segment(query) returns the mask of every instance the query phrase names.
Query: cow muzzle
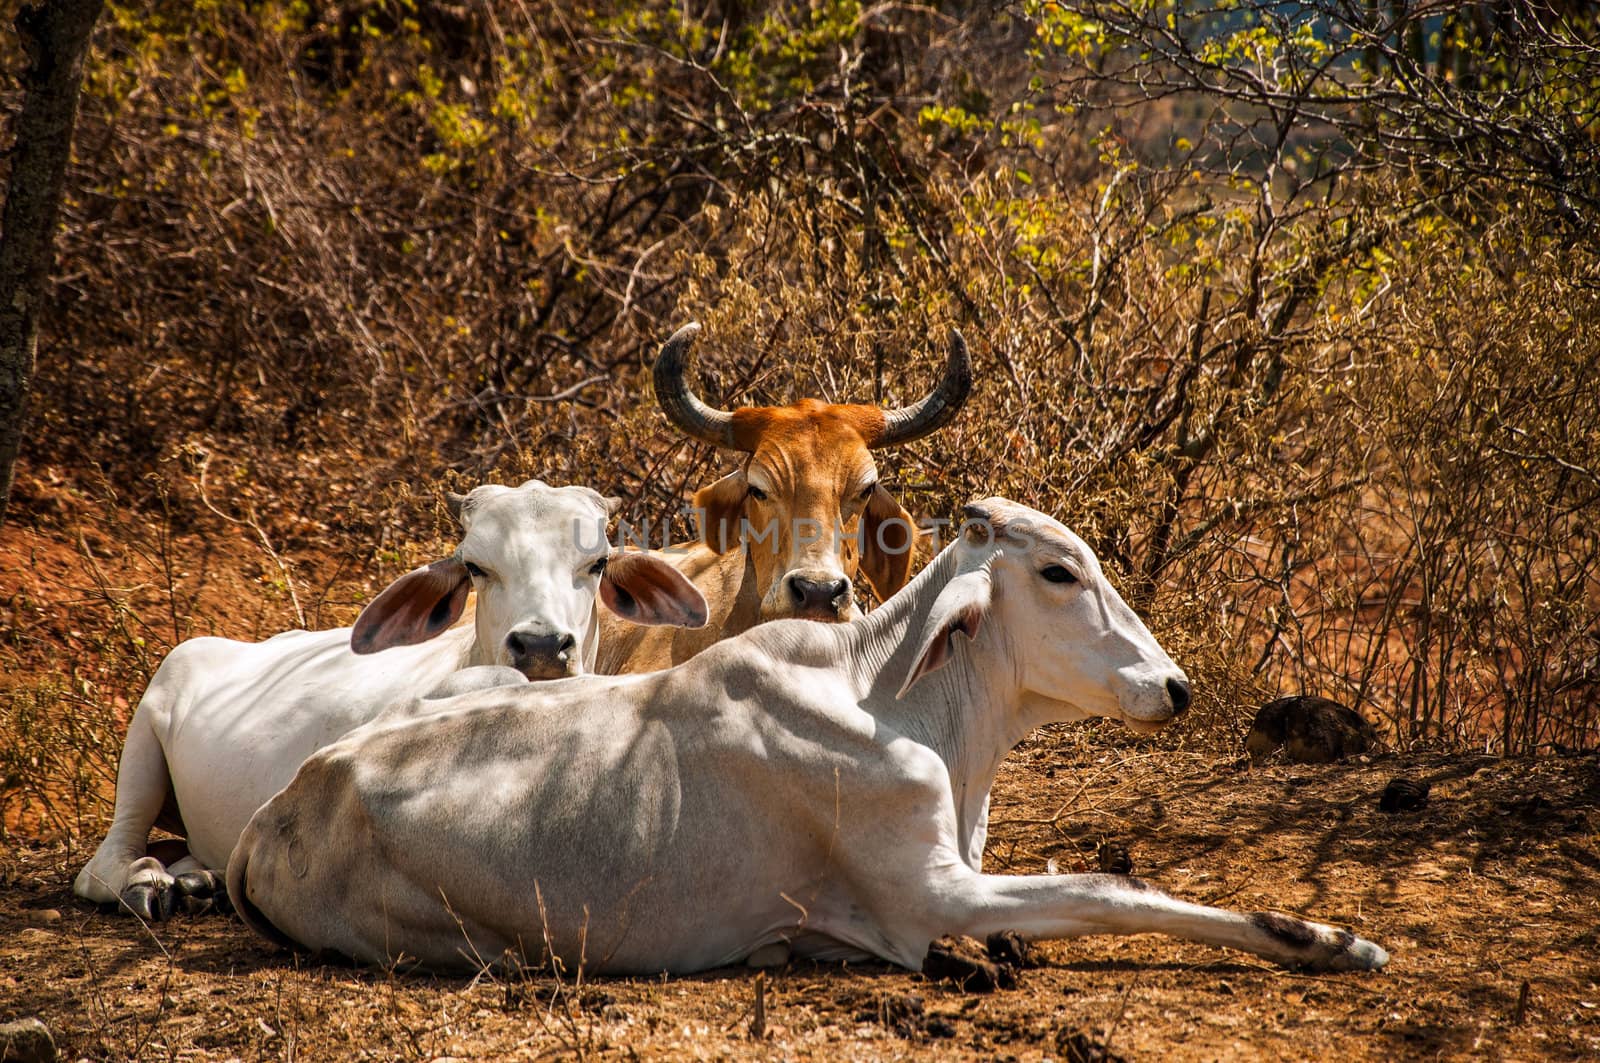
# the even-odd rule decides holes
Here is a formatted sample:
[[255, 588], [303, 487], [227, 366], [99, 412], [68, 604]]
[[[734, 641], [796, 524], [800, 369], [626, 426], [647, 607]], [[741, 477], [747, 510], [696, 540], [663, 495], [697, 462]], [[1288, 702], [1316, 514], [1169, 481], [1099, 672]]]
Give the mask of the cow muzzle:
[[576, 639], [572, 634], [554, 629], [548, 625], [527, 625], [513, 630], [506, 637], [506, 651], [511, 665], [530, 680], [553, 679], [579, 674], [581, 670], [576, 649]]
[[1161, 730], [1190, 707], [1191, 693], [1188, 678], [1180, 672], [1175, 674], [1156, 678], [1152, 683], [1142, 684], [1149, 689], [1140, 692], [1143, 696], [1136, 699], [1136, 707], [1124, 704], [1121, 714], [1124, 723], [1136, 733], [1151, 734]]
[[777, 616], [832, 622], [841, 622], [849, 620], [854, 602], [852, 582], [839, 573], [816, 570], [802, 570], [789, 573], [782, 580], [774, 611]]

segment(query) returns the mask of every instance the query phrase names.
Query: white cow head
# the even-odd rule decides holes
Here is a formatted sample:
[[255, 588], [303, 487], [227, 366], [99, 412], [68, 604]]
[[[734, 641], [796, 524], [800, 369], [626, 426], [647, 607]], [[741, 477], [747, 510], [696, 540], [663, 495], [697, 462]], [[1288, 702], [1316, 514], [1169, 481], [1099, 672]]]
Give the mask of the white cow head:
[[583, 486], [552, 487], [532, 479], [518, 487], [482, 486], [465, 495], [446, 496], [464, 531], [454, 555], [401, 576], [367, 606], [352, 629], [351, 648], [358, 654], [422, 642], [444, 632], [462, 615], [469, 590], [476, 589], [475, 649], [468, 663], [510, 665], [531, 679], [557, 678], [592, 671], [598, 648], [597, 598], [615, 613], [638, 624], [698, 627], [706, 624], [709, 609], [700, 591], [672, 566], [653, 555], [610, 550], [604, 528], [616, 503]]
[[974, 640], [982, 627], [991, 623], [1004, 633], [1020, 681], [1023, 709], [1040, 722], [1095, 716], [1119, 718], [1134, 730], [1148, 733], [1159, 729], [1187, 707], [1190, 698], [1189, 681], [1107, 580], [1091, 548], [1062, 524], [1036, 511], [1000, 497], [964, 507], [968, 520], [957, 548], [958, 573], [938, 595], [924, 628], [918, 654], [900, 693], [951, 660], [957, 631]]

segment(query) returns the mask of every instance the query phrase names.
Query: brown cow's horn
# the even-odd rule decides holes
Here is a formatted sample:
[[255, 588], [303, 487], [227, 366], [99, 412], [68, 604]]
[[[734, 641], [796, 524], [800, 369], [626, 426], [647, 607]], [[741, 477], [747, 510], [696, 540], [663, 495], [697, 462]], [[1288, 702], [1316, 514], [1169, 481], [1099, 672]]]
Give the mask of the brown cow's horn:
[[694, 394], [686, 380], [692, 342], [701, 327], [697, 322], [691, 322], [678, 330], [666, 341], [654, 365], [653, 376], [657, 401], [670, 420], [690, 436], [701, 441], [724, 447], [734, 448], [732, 413], [707, 405]]
[[964, 340], [958, 331], [952, 329], [948, 357], [943, 377], [936, 388], [919, 402], [911, 406], [885, 411], [885, 427], [873, 446], [882, 447], [908, 443], [931, 433], [948, 423], [960, 409], [970, 393], [973, 381], [970, 357]]

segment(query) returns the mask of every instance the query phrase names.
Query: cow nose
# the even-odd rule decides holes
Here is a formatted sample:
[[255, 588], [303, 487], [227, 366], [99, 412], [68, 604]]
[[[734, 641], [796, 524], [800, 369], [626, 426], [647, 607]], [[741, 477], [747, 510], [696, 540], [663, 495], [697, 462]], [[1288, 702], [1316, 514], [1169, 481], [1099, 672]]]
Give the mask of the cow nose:
[[831, 611], [837, 608], [839, 601], [850, 592], [850, 583], [847, 579], [814, 580], [798, 576], [790, 577], [789, 586], [790, 592], [798, 609], [805, 610]]
[[546, 678], [568, 674], [572, 652], [575, 647], [575, 639], [571, 634], [539, 629], [517, 629], [507, 634], [506, 645], [514, 666], [530, 678]]
[[1166, 687], [1171, 700], [1173, 715], [1182, 714], [1190, 704], [1191, 696], [1189, 684], [1185, 679], [1169, 678], [1166, 682]]

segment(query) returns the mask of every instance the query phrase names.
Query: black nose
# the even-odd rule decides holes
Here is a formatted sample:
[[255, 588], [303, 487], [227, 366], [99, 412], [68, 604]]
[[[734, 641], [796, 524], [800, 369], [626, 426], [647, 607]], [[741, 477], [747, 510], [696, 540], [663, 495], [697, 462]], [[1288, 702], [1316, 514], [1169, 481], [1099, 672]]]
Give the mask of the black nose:
[[834, 608], [839, 600], [850, 591], [850, 582], [845, 579], [816, 581], [797, 576], [791, 578], [789, 582], [790, 592], [798, 608], [826, 610]]
[[1177, 715], [1183, 713], [1190, 704], [1191, 694], [1189, 685], [1186, 680], [1174, 678], [1168, 678], [1166, 685], [1172, 704], [1173, 714]]
[[509, 633], [506, 639], [507, 648], [515, 667], [527, 674], [532, 669], [565, 673], [571, 653], [575, 646], [575, 639], [571, 634], [539, 630], [518, 629]]

